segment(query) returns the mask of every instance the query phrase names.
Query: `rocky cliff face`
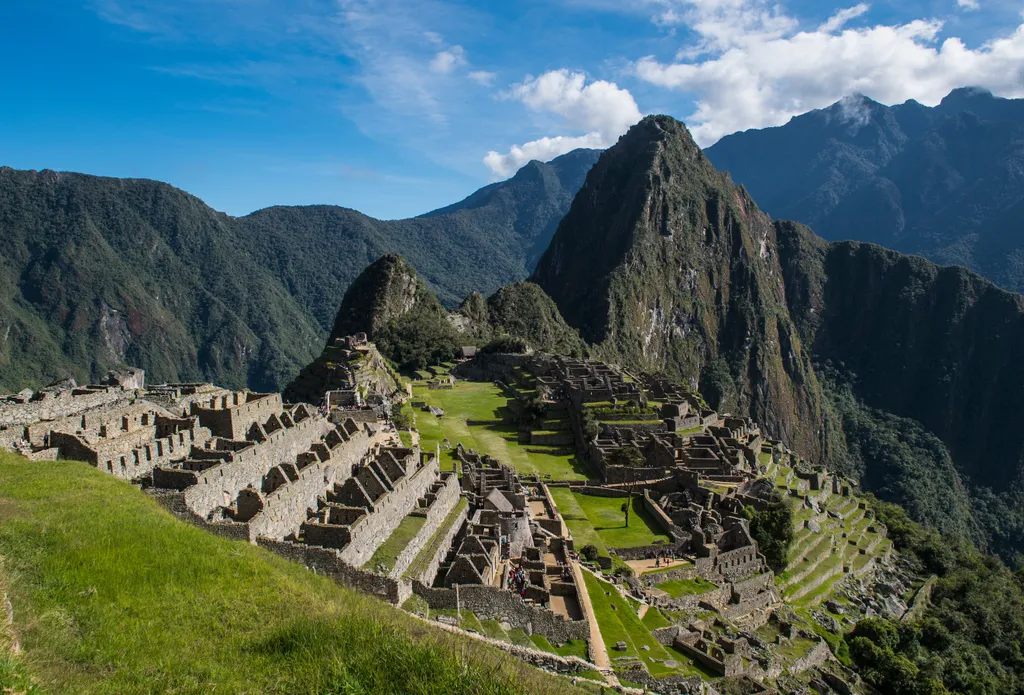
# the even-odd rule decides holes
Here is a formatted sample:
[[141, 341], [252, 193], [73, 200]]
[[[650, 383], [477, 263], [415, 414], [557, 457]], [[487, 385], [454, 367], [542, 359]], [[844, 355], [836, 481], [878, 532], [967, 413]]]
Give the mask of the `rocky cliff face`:
[[[781, 243], [787, 286], [795, 289], [790, 309], [817, 361], [835, 364], [860, 398], [873, 407], [917, 420], [944, 441], [959, 469], [974, 484], [998, 489], [1019, 477], [1024, 456], [1024, 433], [1012, 423], [1024, 412], [1024, 365], [1018, 356], [1024, 353], [1024, 297], [1004, 291], [961, 267], [939, 267], [919, 257], [907, 256], [870, 244], [843, 242], [826, 245], [804, 228], [790, 224]], [[810, 246], [814, 253], [800, 253]]]
[[643, 368], [686, 378], [718, 409], [749, 414], [804, 453], [817, 458], [828, 457], [828, 416], [809, 356], [788, 313], [785, 288], [776, 241], [777, 228], [745, 192], [712, 166], [680, 122], [660, 116], [646, 118], [603, 155], [592, 170], [532, 278], [554, 299], [567, 321], [606, 357]]

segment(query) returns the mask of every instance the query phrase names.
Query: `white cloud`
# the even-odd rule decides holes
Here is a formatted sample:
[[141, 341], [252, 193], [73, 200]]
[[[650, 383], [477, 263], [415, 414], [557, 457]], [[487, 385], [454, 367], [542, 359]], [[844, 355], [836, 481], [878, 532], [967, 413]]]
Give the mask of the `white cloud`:
[[469, 78], [484, 86], [488, 86], [492, 85], [497, 76], [495, 72], [481, 71], [473, 71], [468, 74]]
[[509, 177], [525, 164], [532, 160], [548, 161], [558, 156], [579, 148], [605, 148], [607, 144], [598, 133], [590, 133], [584, 136], [574, 137], [559, 136], [551, 138], [546, 137], [520, 145], [513, 145], [505, 155], [492, 150], [484, 157], [484, 163], [496, 176]]
[[856, 6], [839, 10], [834, 14], [823, 24], [818, 29], [819, 32], [828, 33], [832, 33], [846, 25], [850, 21], [865, 14], [870, 10], [870, 6], [865, 3], [861, 3]]
[[643, 117], [630, 91], [603, 80], [593, 81], [587, 85], [585, 74], [562, 69], [549, 72], [513, 86], [504, 96], [521, 102], [534, 112], [557, 114], [572, 130], [583, 131], [585, 135], [573, 137], [547, 137], [518, 146], [513, 146], [507, 154], [489, 152], [484, 161], [495, 175], [508, 176], [530, 159], [546, 160], [580, 147], [608, 147], [620, 135]]
[[957, 4], [960, 8], [968, 10], [975, 10], [980, 9], [980, 4], [978, 0], [957, 0]]
[[455, 45], [448, 49], [438, 52], [430, 63], [430, 68], [433, 72], [443, 74], [448, 74], [458, 67], [466, 64], [465, 51], [461, 46]]
[[[635, 74], [648, 83], [680, 91], [695, 98], [696, 110], [685, 119], [698, 142], [705, 146], [734, 131], [782, 124], [797, 114], [828, 105], [851, 93], [862, 93], [885, 103], [900, 103], [910, 98], [933, 105], [957, 86], [978, 85], [1006, 96], [1024, 96], [1024, 23], [1011, 34], [970, 49], [958, 37], [938, 40], [944, 23], [933, 19], [920, 19], [901, 24], [844, 29], [847, 21], [863, 14], [867, 6], [860, 5], [838, 12], [814, 31], [780, 30], [789, 18], [776, 7], [770, 10], [762, 0], [675, 0], [670, 3], [700, 35], [696, 46], [685, 47], [672, 62], [665, 63], [648, 56], [634, 63]], [[723, 30], [717, 20], [728, 15], [747, 18], [736, 31]]]

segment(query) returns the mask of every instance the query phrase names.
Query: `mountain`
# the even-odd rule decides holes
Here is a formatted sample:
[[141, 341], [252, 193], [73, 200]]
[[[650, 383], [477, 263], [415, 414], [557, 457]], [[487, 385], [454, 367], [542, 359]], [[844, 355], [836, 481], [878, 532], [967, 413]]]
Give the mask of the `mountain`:
[[827, 438], [823, 433], [823, 397], [810, 362], [787, 311], [775, 240], [776, 229], [769, 217], [758, 210], [750, 196], [713, 167], [681, 123], [669, 117], [647, 117], [627, 133], [595, 164], [532, 277], [554, 300], [568, 323], [609, 358], [692, 381], [718, 410], [746, 412], [806, 455], [820, 460], [827, 452]]
[[965, 88], [955, 90], [933, 108], [912, 101], [889, 107], [860, 96], [846, 98], [830, 107], [798, 116], [783, 126], [728, 135], [705, 152], [717, 168], [728, 171], [773, 216], [802, 221], [828, 240], [850, 239], [877, 243], [907, 253], [922, 255], [938, 263], [964, 265], [1012, 291], [1024, 291], [1024, 235], [1021, 221], [1024, 210], [1024, 100], [1000, 99], [981, 89]]
[[759, 209], [747, 192], [714, 167], [680, 123], [666, 116], [646, 117], [600, 157], [532, 276], [555, 301], [565, 318], [602, 356], [686, 378], [718, 409], [749, 414], [803, 455], [859, 476], [866, 487], [907, 506], [915, 516], [954, 535], [971, 538], [1011, 558], [1024, 549], [1020, 491], [1024, 488], [1024, 431], [1013, 424], [1024, 410], [1024, 366], [1014, 355], [1024, 354], [1024, 300], [961, 268], [946, 268], [870, 244], [823, 241], [799, 223], [774, 221]]
[[0, 268], [0, 385], [9, 389], [35, 385], [70, 374], [85, 382], [125, 363], [146, 368], [151, 382], [211, 380], [223, 385], [272, 388], [297, 369], [320, 344], [322, 331], [279, 281], [249, 253], [235, 221], [180, 190], [154, 181], [112, 179], [73, 174], [24, 172], [0, 168], [0, 227], [4, 244]]
[[321, 348], [349, 284], [367, 264], [392, 251], [401, 251], [421, 269], [425, 280], [452, 308], [473, 290], [489, 292], [530, 275], [537, 249], [544, 246], [598, 152], [581, 149], [548, 163], [530, 162], [509, 181], [492, 184], [454, 206], [414, 219], [383, 222], [344, 208], [328, 206], [268, 208], [239, 219], [219, 213], [187, 193], [160, 182], [0, 168], [0, 232], [5, 250], [0, 259], [0, 389], [18, 389], [72, 374], [82, 382], [96, 379], [113, 367], [129, 364], [145, 368], [152, 382], [210, 380], [226, 386], [279, 391]]
[[445, 305], [453, 308], [474, 290], [489, 294], [502, 285], [529, 277], [541, 249], [545, 248], [590, 167], [600, 153], [595, 150], [576, 150], [547, 163], [528, 162], [512, 179], [485, 187], [459, 203], [413, 219], [378, 221], [355, 211], [334, 206], [271, 207], [237, 220], [259, 260], [278, 277], [325, 330], [329, 330], [348, 284], [368, 264], [387, 253], [400, 253], [412, 264]]

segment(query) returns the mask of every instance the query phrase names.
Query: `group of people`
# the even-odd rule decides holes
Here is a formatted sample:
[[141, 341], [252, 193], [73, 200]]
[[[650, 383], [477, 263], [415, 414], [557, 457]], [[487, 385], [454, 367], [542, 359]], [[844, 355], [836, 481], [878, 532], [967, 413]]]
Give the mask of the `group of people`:
[[521, 567], [509, 567], [508, 586], [518, 592], [521, 596], [525, 596], [526, 585], [527, 583], [526, 571]]
[[659, 568], [663, 566], [667, 567], [670, 566], [673, 560], [672, 556], [662, 551], [655, 559], [655, 568]]

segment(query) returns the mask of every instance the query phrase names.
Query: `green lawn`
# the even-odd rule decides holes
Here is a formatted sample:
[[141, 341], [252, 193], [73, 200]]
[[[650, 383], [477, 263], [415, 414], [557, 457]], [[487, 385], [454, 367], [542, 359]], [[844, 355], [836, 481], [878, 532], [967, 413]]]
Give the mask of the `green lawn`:
[[588, 658], [587, 640], [572, 640], [560, 645], [552, 645], [544, 635], [535, 634], [530, 636], [533, 645], [540, 650], [566, 657], [575, 656], [585, 660], [589, 659]]
[[[565, 692], [568, 682], [547, 676], [498, 651], [433, 628], [377, 600], [340, 587], [332, 581], [248, 543], [221, 539], [175, 519], [139, 490], [80, 462], [33, 462], [0, 453], [0, 555], [27, 668], [47, 692], [105, 694], [294, 693], [480, 693]], [[20, 686], [17, 682], [0, 682], [0, 691]]]
[[[575, 498], [577, 505], [605, 547], [616, 548], [625, 548], [651, 545], [658, 541], [669, 543], [670, 539], [644, 507], [642, 497], [634, 496], [632, 501], [629, 527], [625, 526], [625, 514], [621, 508], [626, 498], [603, 497], [576, 493], [571, 493]], [[562, 503], [556, 499], [560, 509]], [[574, 509], [574, 516], [579, 514]]]
[[[421, 447], [425, 450], [434, 450], [435, 444], [447, 439], [452, 447], [461, 442], [464, 446], [492, 456], [503, 462], [514, 466], [521, 474], [547, 476], [552, 480], [587, 480], [589, 476], [584, 465], [578, 461], [573, 446], [563, 447], [535, 445], [518, 442], [518, 426], [504, 419], [511, 417], [508, 398], [493, 383], [457, 381], [452, 390], [429, 390], [425, 382], [414, 382], [412, 401], [421, 401], [443, 408], [446, 414], [439, 418], [408, 406], [414, 415], [421, 439]], [[454, 465], [454, 458], [442, 454], [442, 464], [449, 469]]]
[[426, 522], [426, 517], [409, 515], [404, 518], [385, 542], [376, 550], [371, 558], [365, 563], [364, 568], [374, 571], [382, 570], [387, 573], [393, 568], [398, 557], [416, 535]]
[[[614, 586], [597, 578], [588, 571], [584, 570], [584, 579], [608, 654], [614, 666], [616, 656], [632, 656], [643, 661], [653, 676], [662, 677], [675, 674], [698, 675], [705, 676], [688, 658], [661, 645], [651, 633], [651, 629], [637, 615], [636, 610], [629, 605]], [[676, 660], [680, 665], [675, 668], [670, 668], [656, 660]], [[618, 641], [626, 642], [626, 651], [615, 650]], [[650, 647], [645, 651], [644, 646]]]
[[698, 577], [693, 579], [672, 580], [663, 582], [655, 585], [660, 589], [666, 592], [675, 599], [686, 595], [694, 595], [703, 594], [716, 588], [714, 584]]

